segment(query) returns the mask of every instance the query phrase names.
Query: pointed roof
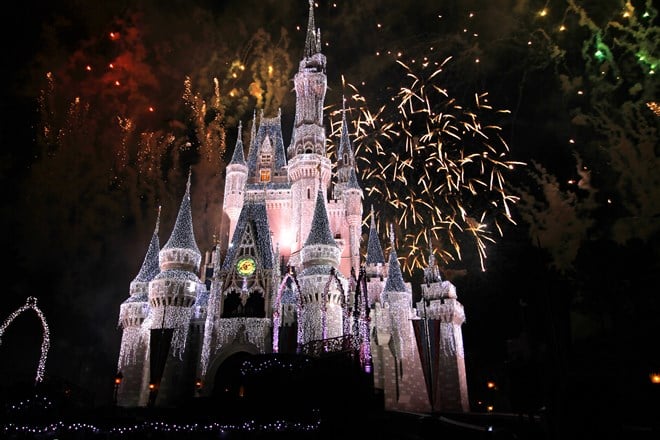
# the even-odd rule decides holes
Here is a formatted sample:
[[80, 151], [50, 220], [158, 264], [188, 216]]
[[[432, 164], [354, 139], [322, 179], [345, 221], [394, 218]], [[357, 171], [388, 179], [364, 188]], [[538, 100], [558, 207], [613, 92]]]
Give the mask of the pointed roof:
[[349, 171], [349, 175], [347, 184], [347, 188], [353, 189], [357, 189], [361, 190], [361, 187], [358, 180], [357, 173], [356, 173], [354, 168], [352, 166]]
[[229, 164], [235, 164], [246, 165], [243, 148], [242, 135], [242, 121], [239, 121], [239, 123], [237, 139], [232, 157], [232, 158]]
[[366, 264], [378, 264], [376, 263], [384, 264], [385, 262], [384, 254], [382, 248], [378, 235], [376, 228], [374, 210], [372, 204], [371, 209], [371, 221], [368, 241], [367, 246]]
[[191, 171], [189, 171], [186, 187], [186, 191], [183, 197], [174, 227], [170, 238], [162, 249], [177, 248], [182, 248], [191, 250], [201, 255], [195, 239], [193, 227], [190, 193], [191, 179]]
[[146, 283], [154, 279], [154, 277], [160, 272], [159, 263], [159, 255], [160, 247], [158, 235], [160, 219], [161, 208], [159, 205], [155, 229], [152, 235], [149, 246], [140, 270], [132, 282], [133, 283], [140, 282], [144, 282]]
[[342, 160], [344, 153], [348, 154], [351, 164], [354, 155], [351, 142], [348, 130], [348, 125], [346, 117], [345, 101], [347, 100], [343, 96], [342, 107], [342, 130], [341, 134], [339, 147], [337, 153], [339, 160]]
[[403, 278], [395, 247], [393, 225], [390, 225], [390, 231], [391, 251], [389, 257], [389, 265], [387, 281], [383, 291], [386, 292], [406, 292], [407, 290]]
[[307, 31], [306, 37], [305, 46], [304, 56], [309, 58], [316, 54], [321, 52], [320, 41], [320, 32], [315, 28], [314, 13], [314, 0], [309, 0], [309, 11]]
[[320, 185], [317, 194], [316, 203], [310, 230], [309, 234], [305, 242], [305, 246], [321, 244], [326, 245], [330, 245], [338, 247], [330, 228], [323, 194]]
[[286, 159], [281, 124], [281, 109], [278, 110], [277, 116], [270, 118], [264, 118], [262, 109], [258, 129], [257, 131], [253, 122], [251, 146], [247, 157], [248, 173], [250, 177], [256, 176], [258, 159], [261, 147], [267, 137], [270, 141], [273, 151], [273, 170], [280, 170], [286, 166]]
[[255, 144], [256, 146], [256, 129], [257, 125], [256, 114], [256, 109], [253, 109], [253, 117], [251, 129], [250, 134], [250, 143], [248, 151], [248, 157], [252, 157], [252, 151], [256, 149]]
[[221, 270], [226, 271], [230, 270], [237, 253], [241, 246], [241, 241], [245, 232], [249, 225], [255, 233], [255, 245], [260, 261], [260, 267], [266, 270], [272, 270], [274, 257], [269, 225], [266, 208], [264, 200], [251, 200], [247, 199], [240, 213], [232, 240], [231, 245], [228, 249], [226, 257], [222, 265]]

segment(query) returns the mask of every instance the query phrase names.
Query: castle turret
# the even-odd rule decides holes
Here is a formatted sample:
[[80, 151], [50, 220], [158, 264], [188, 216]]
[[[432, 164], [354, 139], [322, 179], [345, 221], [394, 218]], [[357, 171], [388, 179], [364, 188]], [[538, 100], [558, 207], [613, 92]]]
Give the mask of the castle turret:
[[358, 181], [353, 150], [348, 131], [348, 127], [344, 99], [342, 121], [342, 132], [337, 153], [337, 183], [335, 187], [334, 198], [342, 201], [344, 207], [345, 219], [348, 229], [348, 243], [343, 252], [342, 259], [350, 260], [350, 268], [345, 273], [358, 273], [360, 269], [360, 247], [363, 206], [363, 192]]
[[465, 321], [465, 315], [463, 306], [457, 299], [456, 288], [451, 282], [442, 280], [432, 249], [430, 249], [429, 264], [424, 271], [424, 284], [422, 284], [422, 300], [416, 305], [422, 319], [427, 319], [429, 328], [439, 335], [439, 347], [437, 347], [437, 356], [432, 357], [438, 364], [433, 366], [435, 371], [443, 371], [442, 379], [435, 378], [434, 391], [434, 406], [436, 410], [445, 411], [469, 411], [469, 406], [462, 334], [461, 326]]
[[300, 283], [303, 299], [303, 311], [301, 320], [298, 324], [303, 326], [303, 338], [305, 342], [341, 336], [343, 331], [343, 305], [346, 299], [343, 295], [347, 285], [346, 280], [337, 269], [340, 259], [340, 250], [336, 243], [330, 230], [323, 193], [319, 190], [316, 196], [315, 207], [310, 231], [307, 239], [301, 251], [301, 256], [303, 269], [298, 277]]
[[[294, 239], [292, 255], [299, 251], [306, 239], [310, 229], [317, 191], [321, 190], [326, 198], [332, 171], [332, 165], [326, 151], [326, 137], [323, 122], [323, 111], [327, 82], [325, 71], [327, 58], [321, 53], [320, 32], [314, 28], [314, 20], [313, 1], [309, 1], [309, 17], [304, 55], [299, 65], [299, 69], [294, 78], [294, 84], [296, 95], [296, 112], [291, 142], [287, 154], [289, 159], [288, 174], [291, 185], [293, 233]], [[299, 262], [294, 256], [292, 264], [297, 266]]]
[[385, 263], [385, 259], [381, 243], [378, 234], [373, 206], [371, 206], [370, 215], [370, 227], [367, 245], [367, 251], [365, 261], [365, 271], [367, 278], [367, 286], [369, 301], [369, 305], [373, 306], [375, 302], [380, 302], [380, 296], [384, 288], [385, 279], [387, 276], [387, 267]]
[[189, 350], [186, 354], [186, 343], [194, 305], [200, 290], [205, 288], [197, 274], [201, 260], [201, 255], [195, 240], [192, 219], [190, 193], [191, 174], [189, 173], [186, 189], [171, 236], [159, 253], [160, 273], [149, 283], [149, 301], [152, 313], [150, 317], [151, 333], [149, 384], [154, 385], [149, 397], [151, 403], [161, 406], [168, 406], [179, 400], [194, 389], [194, 370], [190, 372], [189, 364], [184, 359], [184, 353], [188, 356], [196, 356]]
[[410, 327], [410, 320], [412, 317], [412, 292], [410, 286], [404, 282], [398, 257], [396, 252], [394, 231], [392, 225], [390, 225], [390, 237], [391, 247], [388, 265], [388, 274], [381, 298], [382, 303], [388, 306], [392, 324], [391, 332], [394, 343], [394, 349], [397, 357], [400, 358], [405, 354], [405, 348], [406, 342], [411, 336], [412, 327]]
[[231, 161], [226, 167], [223, 208], [230, 221], [228, 239], [230, 243], [234, 232], [238, 218], [244, 203], [245, 195], [245, 185], [248, 174], [248, 168], [244, 156], [242, 137], [242, 123], [239, 122], [237, 141], [234, 150]]
[[122, 329], [122, 338], [118, 363], [118, 372], [122, 373], [123, 379], [117, 393], [117, 402], [119, 406], [133, 407], [139, 405], [140, 390], [143, 378], [143, 371], [149, 339], [148, 329], [144, 329], [142, 325], [149, 313], [148, 290], [149, 283], [160, 272], [158, 257], [160, 248], [158, 234], [160, 219], [160, 206], [159, 209], [155, 228], [150, 241], [149, 246], [141, 267], [136, 277], [130, 282], [130, 296], [120, 305], [119, 324]]
[[343, 97], [342, 110], [342, 128], [340, 138], [339, 146], [337, 150], [337, 166], [336, 168], [337, 182], [334, 188], [334, 197], [337, 199], [341, 198], [342, 192], [348, 187], [354, 187], [357, 182], [356, 176], [350, 176], [355, 174], [356, 167], [354, 154], [348, 130], [348, 124], [346, 116], [345, 99]]
[[417, 410], [427, 411], [431, 409], [427, 393], [427, 389], [413, 328], [412, 319], [416, 319], [416, 314], [412, 306], [412, 293], [409, 283], [404, 282], [396, 251], [393, 228], [391, 224], [390, 229], [391, 250], [389, 257], [387, 278], [380, 302], [375, 304], [376, 346], [372, 346], [372, 353], [379, 362], [374, 362], [375, 370], [375, 387], [384, 389], [385, 409], [406, 411]]

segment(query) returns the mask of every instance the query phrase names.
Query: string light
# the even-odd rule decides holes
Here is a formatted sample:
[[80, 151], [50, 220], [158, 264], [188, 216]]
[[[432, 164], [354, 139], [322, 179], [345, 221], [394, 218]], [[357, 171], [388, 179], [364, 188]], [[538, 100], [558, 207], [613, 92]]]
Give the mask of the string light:
[[27, 310], [33, 310], [40, 319], [43, 331], [41, 349], [41, 353], [36, 372], [35, 383], [39, 383], [43, 381], [47, 356], [50, 345], [50, 331], [44, 315], [37, 305], [37, 299], [31, 296], [27, 298], [26, 303], [14, 312], [8, 316], [0, 328], [0, 346], [2, 343], [2, 337], [6, 329], [13, 321], [20, 314]]

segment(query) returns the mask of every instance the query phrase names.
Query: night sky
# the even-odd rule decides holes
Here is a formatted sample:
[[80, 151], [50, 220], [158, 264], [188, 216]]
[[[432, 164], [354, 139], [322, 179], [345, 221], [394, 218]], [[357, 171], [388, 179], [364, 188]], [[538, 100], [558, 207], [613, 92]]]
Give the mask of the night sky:
[[[479, 154], [489, 148], [516, 164], [503, 174], [502, 192], [513, 197], [507, 214], [488, 184], [457, 194], [434, 193], [430, 200], [444, 212], [461, 207], [486, 228], [483, 254], [468, 231], [438, 226], [432, 242], [446, 276], [455, 283], [468, 318], [463, 327], [470, 395], [475, 401], [488, 378], [504, 383], [511, 401], [540, 406], [568, 399], [570, 382], [615, 381], [609, 397], [618, 403], [644, 392], [649, 373], [660, 370], [657, 285], [660, 201], [657, 88], [659, 27], [651, 2], [433, 1], [317, 1], [315, 15], [328, 61], [327, 112], [335, 122], [345, 96], [351, 121], [363, 123], [354, 144], [362, 170], [392, 162], [391, 151], [405, 157], [404, 136], [390, 141], [364, 123], [365, 108], [401, 129], [400, 88], [412, 85], [407, 70], [422, 76], [447, 94], [430, 105], [460, 119], [473, 110], [474, 97], [486, 93], [491, 109], [478, 109], [484, 128], [500, 135], [446, 142], [455, 149]], [[255, 108], [273, 116], [281, 107], [286, 145], [289, 140], [295, 100], [291, 81], [302, 56], [307, 16], [307, 1], [149, 1], [16, 3], [16, 13], [2, 28], [3, 51], [0, 174], [2, 193], [3, 300], [0, 307], [2, 321], [34, 295], [50, 326], [51, 346], [45, 374], [80, 388], [99, 405], [110, 399], [122, 331], [116, 327], [119, 309], [142, 262], [155, 222], [158, 205], [162, 206], [160, 241], [168, 239], [184, 189], [188, 168], [193, 168], [193, 219], [199, 248], [209, 250], [218, 227], [222, 193], [222, 169], [233, 149], [239, 120], [248, 131]], [[387, 183], [393, 194], [368, 194], [365, 203], [379, 206], [382, 224], [396, 222], [401, 258], [409, 279], [419, 282], [428, 247], [423, 230], [433, 216], [416, 220], [405, 207], [390, 202], [402, 194], [399, 184]], [[5, 331], [0, 348], [0, 373], [11, 382], [34, 378], [41, 341], [38, 321], [32, 313], [24, 313]], [[442, 171], [425, 178], [414, 175], [405, 187], [409, 196], [424, 199], [420, 181], [434, 184], [445, 177]], [[417, 142], [429, 125], [410, 116]], [[379, 186], [378, 177], [361, 175], [363, 187]], [[385, 156], [370, 155], [376, 141], [383, 141]], [[444, 62], [442, 74], [429, 79], [427, 75]], [[523, 375], [530, 395], [519, 392]]]

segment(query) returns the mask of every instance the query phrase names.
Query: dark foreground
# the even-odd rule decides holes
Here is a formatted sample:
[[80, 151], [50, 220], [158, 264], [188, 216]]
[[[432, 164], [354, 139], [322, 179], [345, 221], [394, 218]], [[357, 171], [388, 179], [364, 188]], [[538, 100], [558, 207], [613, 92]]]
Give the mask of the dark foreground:
[[416, 414], [386, 411], [372, 406], [357, 407], [349, 402], [344, 408], [299, 408], [287, 415], [276, 395], [271, 402], [273, 410], [268, 416], [265, 412], [243, 412], [238, 415], [239, 404], [227, 408], [226, 402], [200, 401], [182, 408], [159, 409], [155, 408], [130, 409], [114, 407], [86, 409], [78, 407], [60, 408], [46, 396], [34, 396], [4, 407], [0, 424], [0, 439], [15, 440], [31, 439], [84, 440], [147, 439], [170, 440], [223, 439], [324, 439], [415, 440], [438, 439], [465, 440], [495, 439], [540, 440], [569, 439], [611, 439], [642, 440], [660, 438], [658, 428], [627, 426], [623, 431], [615, 421], [610, 429], [594, 426], [577, 426], [558, 436], [544, 414], [532, 416], [526, 415], [486, 413], [452, 413]]
[[[50, 440], [105, 440], [126, 439], [183, 440], [212, 439], [304, 439], [427, 440], [473, 440], [491, 439], [532, 440], [603, 439], [643, 440], [660, 439], [660, 415], [654, 410], [658, 404], [647, 405], [651, 412], [627, 414], [614, 410], [607, 400], [594, 403], [592, 399], [582, 401], [571, 399], [562, 411], [549, 412], [544, 408], [533, 415], [474, 412], [418, 414], [385, 411], [382, 396], [373, 387], [373, 377], [356, 372], [352, 366], [335, 359], [320, 366], [311, 377], [302, 371], [282, 376], [271, 372], [246, 379], [244, 393], [213, 393], [211, 397], [190, 397], [174, 408], [123, 408], [115, 405], [97, 406], [69, 384], [62, 385], [51, 380], [37, 387], [27, 385], [0, 389], [0, 440], [17, 440], [39, 439]], [[660, 395], [648, 395], [656, 404]]]

